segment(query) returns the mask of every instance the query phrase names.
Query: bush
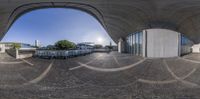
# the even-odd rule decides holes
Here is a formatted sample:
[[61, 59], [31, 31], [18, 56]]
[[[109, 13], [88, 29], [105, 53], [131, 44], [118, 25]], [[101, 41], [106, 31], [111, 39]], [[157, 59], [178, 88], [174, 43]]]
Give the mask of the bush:
[[13, 48], [16, 49], [20, 49], [21, 48], [21, 44], [17, 43], [13, 43]]
[[61, 40], [55, 43], [55, 47], [60, 50], [65, 50], [72, 49], [76, 47], [74, 43], [67, 40]]

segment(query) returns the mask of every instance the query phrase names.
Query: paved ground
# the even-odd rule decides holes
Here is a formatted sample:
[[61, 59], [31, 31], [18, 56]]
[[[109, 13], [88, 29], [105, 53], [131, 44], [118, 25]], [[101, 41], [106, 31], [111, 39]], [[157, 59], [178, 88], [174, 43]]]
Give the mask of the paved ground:
[[106, 53], [95, 53], [85, 56], [78, 57], [72, 58], [65, 60], [55, 60], [57, 59], [52, 60], [35, 58], [30, 58], [23, 60], [17, 60], [13, 58], [6, 54], [0, 54], [0, 98], [5, 99], [36, 99], [40, 98], [49, 99], [200, 99], [200, 54], [192, 54], [182, 57], [159, 59], [148, 59], [127, 54], [120, 54], [113, 52], [108, 54]]

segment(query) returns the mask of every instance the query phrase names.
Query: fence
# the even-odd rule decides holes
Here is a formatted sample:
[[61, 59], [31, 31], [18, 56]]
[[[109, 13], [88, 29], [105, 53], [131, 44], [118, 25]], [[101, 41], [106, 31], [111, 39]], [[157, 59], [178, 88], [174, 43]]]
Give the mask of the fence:
[[79, 56], [89, 54], [93, 52], [94, 51], [90, 49], [87, 49], [83, 50], [66, 50], [68, 51], [64, 50], [66, 51], [60, 50], [37, 50], [34, 56], [36, 57], [47, 58], [67, 58]]

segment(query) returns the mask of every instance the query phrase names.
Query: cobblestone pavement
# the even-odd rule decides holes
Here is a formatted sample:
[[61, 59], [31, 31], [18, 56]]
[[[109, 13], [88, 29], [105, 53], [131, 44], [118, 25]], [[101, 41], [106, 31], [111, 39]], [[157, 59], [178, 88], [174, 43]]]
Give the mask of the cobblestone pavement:
[[144, 58], [137, 56], [132, 56], [128, 54], [120, 54], [116, 52], [112, 52], [110, 53], [94, 53], [89, 55], [83, 56], [67, 59], [52, 59], [52, 60], [36, 58], [28, 58], [24, 60], [15, 59], [6, 54], [0, 54], [0, 98], [3, 99], [49, 99], [200, 99], [200, 59], [200, 54], [192, 54], [182, 57], [167, 58], [153, 59]]

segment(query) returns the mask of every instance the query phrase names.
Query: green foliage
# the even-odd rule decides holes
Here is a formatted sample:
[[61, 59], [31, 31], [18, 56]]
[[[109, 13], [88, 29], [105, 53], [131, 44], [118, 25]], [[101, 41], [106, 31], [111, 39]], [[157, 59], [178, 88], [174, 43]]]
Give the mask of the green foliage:
[[17, 43], [13, 43], [13, 48], [16, 49], [20, 49], [21, 48], [21, 44]]
[[67, 40], [61, 40], [55, 43], [55, 47], [60, 50], [65, 50], [72, 49], [76, 47], [74, 43]]

